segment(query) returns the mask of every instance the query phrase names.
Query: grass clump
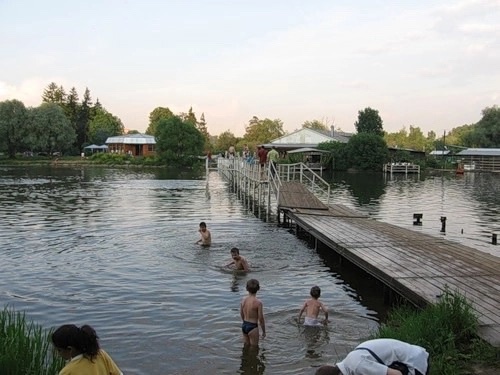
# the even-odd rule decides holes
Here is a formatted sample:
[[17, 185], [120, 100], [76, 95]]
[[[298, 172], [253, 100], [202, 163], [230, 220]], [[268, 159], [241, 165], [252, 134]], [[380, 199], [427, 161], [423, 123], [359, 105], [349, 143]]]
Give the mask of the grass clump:
[[402, 306], [397, 308], [390, 313], [386, 323], [381, 325], [375, 337], [393, 338], [424, 347], [430, 354], [431, 363], [430, 370], [431, 375], [446, 375], [471, 374], [470, 369], [477, 363], [489, 366], [498, 365], [498, 358], [500, 351], [482, 340], [478, 336], [478, 321], [470, 303], [460, 294], [445, 290], [438, 303], [431, 305], [420, 311], [408, 306]]
[[16, 312], [12, 309], [5, 308], [0, 313], [0, 367], [2, 375], [55, 375], [64, 365], [64, 361], [57, 354], [53, 352], [49, 338], [52, 331], [46, 332], [39, 326], [26, 320], [24, 313]]

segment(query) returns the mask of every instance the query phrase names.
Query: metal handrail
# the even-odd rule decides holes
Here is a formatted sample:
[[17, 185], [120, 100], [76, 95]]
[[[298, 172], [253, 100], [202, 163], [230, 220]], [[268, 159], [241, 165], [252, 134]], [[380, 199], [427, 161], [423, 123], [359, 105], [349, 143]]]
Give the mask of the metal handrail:
[[[279, 200], [279, 195], [282, 185], [282, 181], [298, 181], [303, 184], [316, 196], [325, 203], [329, 204], [330, 200], [331, 190], [330, 184], [306, 165], [304, 163], [284, 164], [276, 164], [277, 169], [271, 162], [267, 169], [267, 181], [272, 189], [278, 202]], [[219, 158], [217, 162], [219, 170], [228, 177], [226, 172], [233, 171], [255, 181], [261, 181], [261, 172], [260, 164], [256, 163], [249, 163], [243, 158], [237, 157], [233, 159]]]
[[321, 200], [326, 200], [326, 204], [329, 204], [330, 200], [331, 190], [330, 184], [319, 175], [303, 163], [296, 163], [292, 164], [279, 164], [279, 173], [284, 181], [294, 181], [299, 180], [299, 182], [303, 184], [316, 196]]

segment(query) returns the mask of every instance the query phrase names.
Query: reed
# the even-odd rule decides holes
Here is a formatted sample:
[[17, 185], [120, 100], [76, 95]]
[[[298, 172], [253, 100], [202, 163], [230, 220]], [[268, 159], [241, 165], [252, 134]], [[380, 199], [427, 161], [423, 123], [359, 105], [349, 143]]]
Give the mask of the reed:
[[393, 338], [419, 345], [427, 349], [430, 354], [431, 362], [430, 375], [443, 375], [470, 374], [470, 369], [477, 363], [493, 367], [499, 351], [478, 337], [478, 321], [471, 305], [465, 297], [456, 292], [445, 290], [438, 303], [428, 306], [422, 310], [418, 311], [409, 306], [399, 306], [390, 313], [386, 322], [381, 325], [375, 337]]
[[0, 313], [0, 367], [2, 375], [56, 375], [60, 369], [64, 366], [64, 361], [52, 350], [52, 346], [49, 338], [52, 331], [45, 331], [39, 326], [26, 320], [24, 313], [16, 312], [10, 308], [5, 308]]

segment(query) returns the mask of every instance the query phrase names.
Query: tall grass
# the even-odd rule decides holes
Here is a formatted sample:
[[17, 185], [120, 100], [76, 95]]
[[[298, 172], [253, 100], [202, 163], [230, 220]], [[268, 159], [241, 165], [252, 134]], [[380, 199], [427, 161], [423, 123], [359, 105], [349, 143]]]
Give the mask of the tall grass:
[[374, 337], [394, 338], [424, 347], [430, 353], [431, 363], [431, 375], [447, 375], [470, 374], [470, 366], [476, 363], [486, 362], [487, 365], [495, 365], [495, 357], [499, 354], [498, 350], [478, 338], [477, 334], [478, 326], [478, 321], [470, 303], [460, 294], [445, 290], [439, 302], [420, 311], [408, 306], [402, 306], [397, 308], [390, 313], [385, 324], [381, 325]]
[[51, 331], [46, 332], [39, 326], [31, 322], [26, 321], [24, 313], [16, 312], [12, 309], [5, 308], [0, 313], [0, 371], [2, 375], [55, 375], [64, 365], [63, 359], [53, 352], [49, 338]]

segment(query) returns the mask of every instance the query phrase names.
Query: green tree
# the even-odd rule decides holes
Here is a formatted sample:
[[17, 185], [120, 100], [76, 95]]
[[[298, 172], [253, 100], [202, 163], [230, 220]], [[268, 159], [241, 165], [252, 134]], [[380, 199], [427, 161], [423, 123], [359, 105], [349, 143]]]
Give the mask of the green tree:
[[335, 169], [340, 171], [348, 169], [350, 165], [349, 162], [349, 158], [347, 152], [347, 143], [345, 143], [334, 141], [330, 141], [324, 142], [318, 144], [317, 148], [321, 150], [329, 151], [331, 153], [324, 155], [323, 159], [325, 166], [333, 166], [334, 171]]
[[50, 155], [55, 151], [65, 151], [70, 150], [76, 137], [75, 131], [72, 127], [61, 106], [53, 103], [43, 103], [39, 106], [30, 110], [29, 131], [25, 141], [30, 145], [32, 150], [48, 152]]
[[93, 118], [90, 122], [89, 127], [89, 142], [96, 144], [104, 144], [107, 138], [111, 136], [120, 135], [124, 134], [124, 127], [122, 121], [117, 117], [108, 112], [104, 109], [97, 109]]
[[57, 86], [56, 82], [51, 82], [44, 91], [42, 95], [42, 102], [47, 103], [53, 103], [58, 104], [62, 106], [66, 103], [66, 94], [64, 89], [63, 86]]
[[368, 170], [381, 171], [383, 165], [388, 159], [388, 153], [386, 141], [381, 136], [368, 132], [362, 132], [352, 136], [347, 145], [347, 153], [351, 166], [357, 169]]
[[157, 152], [161, 159], [170, 164], [179, 165], [189, 165], [194, 163], [196, 157], [203, 154], [204, 138], [198, 129], [189, 121], [184, 121], [178, 116], [174, 116], [159, 120], [156, 125], [156, 144]]
[[235, 146], [238, 142], [239, 139], [229, 130], [227, 130], [223, 132], [217, 137], [215, 144], [215, 151], [220, 152], [224, 152], [228, 150], [230, 146]]
[[470, 133], [465, 133], [463, 137], [464, 137], [467, 143], [473, 146], [478, 147], [493, 148], [500, 147], [500, 108], [495, 105], [492, 107], [488, 107], [482, 110], [482, 117], [474, 127], [470, 131]]
[[306, 121], [302, 124], [302, 128], [308, 128], [313, 130], [324, 131], [328, 131], [329, 129], [327, 125], [323, 122], [318, 120], [314, 120], [310, 121]]
[[386, 142], [389, 147], [402, 148], [407, 148], [408, 133], [405, 126], [402, 129], [397, 132], [393, 133], [386, 133], [384, 134], [384, 138]]
[[203, 112], [200, 118], [200, 119], [197, 123], [197, 128], [204, 137], [205, 141], [205, 150], [208, 150], [213, 151], [211, 145], [210, 135], [208, 131], [205, 119], [204, 113]]
[[426, 138], [423, 133], [419, 127], [415, 127], [410, 125], [410, 126], [407, 143], [406, 147], [411, 149], [416, 150], [424, 151], [427, 143]]
[[380, 136], [384, 136], [383, 126], [383, 122], [379, 114], [378, 110], [368, 107], [358, 112], [358, 119], [355, 123], [355, 126], [358, 133], [372, 133]]
[[[76, 88], [72, 87], [68, 94], [66, 98], [66, 102], [63, 107], [66, 115], [68, 118], [72, 127], [77, 134], [78, 130], [78, 125], [80, 109], [79, 98]], [[81, 150], [77, 143], [77, 139], [75, 137], [75, 142], [73, 146], [73, 153], [77, 153]]]
[[167, 107], [157, 107], [150, 113], [149, 118], [149, 124], [147, 129], [146, 130], [146, 134], [151, 135], [155, 135], [156, 133], [156, 127], [158, 122], [163, 119], [167, 119], [173, 117], [174, 115], [172, 111]]
[[472, 124], [473, 125], [464, 125], [454, 128], [446, 134], [446, 146], [466, 146], [466, 140], [468, 135], [475, 129], [476, 125]]
[[284, 135], [285, 133], [283, 129], [283, 122], [279, 119], [272, 120], [267, 118], [263, 120], [259, 120], [255, 115], [253, 118], [249, 120], [249, 124], [245, 128], [246, 133], [243, 138], [244, 142], [248, 143], [249, 145], [253, 145], [267, 143], [274, 139], [278, 138]]
[[76, 148], [81, 151], [84, 145], [88, 140], [88, 136], [89, 124], [92, 118], [92, 109], [93, 103], [90, 94], [90, 90], [86, 87], [84, 94], [81, 104], [79, 107], [77, 125], [76, 132], [77, 136], [76, 141]]
[[23, 146], [28, 127], [27, 118], [27, 110], [22, 102], [18, 100], [9, 100], [0, 102], [0, 144], [1, 148], [6, 150], [10, 158], [14, 158], [19, 147]]
[[192, 107], [191, 106], [188, 112], [189, 113], [181, 113], [180, 116], [183, 121], [188, 122], [195, 126], [196, 126], [197, 122], [197, 119], [195, 114], [193, 111]]

